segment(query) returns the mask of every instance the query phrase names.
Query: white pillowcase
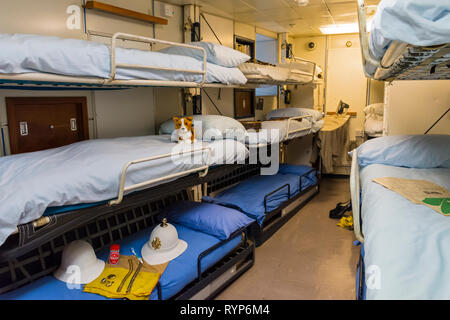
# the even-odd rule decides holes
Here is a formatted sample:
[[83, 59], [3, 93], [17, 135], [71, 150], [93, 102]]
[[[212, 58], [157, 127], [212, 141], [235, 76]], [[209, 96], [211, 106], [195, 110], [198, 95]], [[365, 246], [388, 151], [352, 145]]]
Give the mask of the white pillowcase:
[[[190, 45], [197, 46], [205, 49], [207, 56], [207, 61], [224, 67], [236, 67], [250, 59], [251, 57], [241, 52], [225, 46], [208, 42], [192, 42], [188, 44]], [[203, 59], [203, 55], [202, 51], [190, 48], [177, 46], [172, 46], [160, 50], [160, 52], [179, 55], [184, 55], [192, 57], [201, 60]]]
[[[244, 142], [247, 134], [245, 127], [238, 121], [229, 117], [218, 115], [194, 115], [193, 118], [194, 128], [196, 132], [196, 138], [205, 141], [210, 141], [226, 139], [232, 139]], [[161, 124], [159, 131], [159, 134], [171, 134], [174, 132], [175, 128], [172, 118]]]

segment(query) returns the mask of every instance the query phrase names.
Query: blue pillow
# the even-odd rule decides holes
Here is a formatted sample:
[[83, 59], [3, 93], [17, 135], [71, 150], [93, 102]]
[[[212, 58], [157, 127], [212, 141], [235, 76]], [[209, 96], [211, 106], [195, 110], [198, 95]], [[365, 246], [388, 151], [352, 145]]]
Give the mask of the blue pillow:
[[[250, 59], [251, 57], [241, 52], [225, 46], [208, 42], [200, 41], [202, 42], [192, 42], [187, 44], [199, 47], [204, 48], [206, 52], [208, 62], [225, 67], [236, 67]], [[178, 46], [170, 46], [159, 51], [161, 52], [170, 54], [183, 55], [189, 56], [199, 60], [203, 60], [203, 51], [197, 50], [190, 48]]]
[[216, 237], [221, 240], [225, 240], [229, 238], [232, 233], [239, 229], [247, 226], [255, 221], [239, 211], [229, 208], [214, 204], [188, 201], [181, 201], [171, 206], [164, 212], [160, 216], [161, 219], [166, 217], [169, 223], [171, 222], [183, 225], [184, 226]]
[[357, 148], [359, 164], [362, 167], [373, 164], [380, 164], [403, 167], [414, 168], [427, 168], [450, 167], [450, 135], [402, 135], [400, 136], [387, 136], [369, 140]]

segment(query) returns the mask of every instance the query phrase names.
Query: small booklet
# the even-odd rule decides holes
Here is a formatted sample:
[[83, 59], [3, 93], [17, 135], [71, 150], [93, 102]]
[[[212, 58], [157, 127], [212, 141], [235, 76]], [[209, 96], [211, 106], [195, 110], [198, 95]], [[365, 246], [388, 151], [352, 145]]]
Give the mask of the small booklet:
[[450, 192], [445, 188], [426, 180], [418, 180], [390, 177], [385, 177], [381, 178], [375, 178], [373, 181], [401, 195], [415, 204], [420, 204], [425, 205], [445, 216], [450, 216]]

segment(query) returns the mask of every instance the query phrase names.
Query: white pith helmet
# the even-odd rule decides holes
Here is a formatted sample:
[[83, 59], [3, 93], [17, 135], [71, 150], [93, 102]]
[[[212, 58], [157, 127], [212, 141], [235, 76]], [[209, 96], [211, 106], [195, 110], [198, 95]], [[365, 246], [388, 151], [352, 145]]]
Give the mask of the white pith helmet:
[[96, 279], [103, 271], [105, 266], [105, 262], [97, 258], [92, 247], [88, 242], [81, 240], [76, 240], [65, 246], [62, 255], [62, 259], [60, 267], [54, 272], [54, 276], [61, 281], [72, 284], [86, 284]]
[[154, 228], [151, 234], [150, 239], [143, 247], [141, 251], [142, 256], [145, 261], [146, 262], [151, 265], [158, 265], [169, 261], [179, 256], [186, 250], [187, 246], [186, 242], [178, 238], [178, 234], [175, 227], [167, 222], [166, 218], [164, 218], [161, 224], [160, 224]]

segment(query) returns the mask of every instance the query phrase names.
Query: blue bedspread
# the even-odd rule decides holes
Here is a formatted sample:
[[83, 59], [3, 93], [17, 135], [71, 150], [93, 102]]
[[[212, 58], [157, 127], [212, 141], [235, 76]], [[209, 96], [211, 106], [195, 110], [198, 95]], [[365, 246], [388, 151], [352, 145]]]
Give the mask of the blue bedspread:
[[[175, 259], [170, 262], [160, 279], [163, 299], [168, 299], [177, 293], [188, 284], [197, 278], [197, 258], [200, 253], [220, 242], [220, 240], [212, 236], [175, 224], [173, 224], [176, 228], [179, 234], [179, 238], [184, 240], [188, 243], [188, 247], [185, 252]], [[108, 298], [95, 294], [85, 293], [76, 289], [69, 290], [64, 283], [51, 276], [46, 276], [30, 284], [0, 296], [0, 300], [104, 300]], [[120, 246], [121, 254], [132, 255], [130, 248], [134, 248], [138, 254], [142, 246], [148, 241], [151, 230], [144, 230], [133, 235], [120, 242]], [[220, 247], [204, 258], [203, 270], [212, 266], [239, 244], [241, 240], [240, 236]], [[108, 251], [104, 250], [98, 255], [101, 259], [106, 260], [108, 255]], [[158, 299], [156, 287], [149, 299]]]
[[[423, 205], [418, 205], [372, 181], [375, 177], [395, 177], [428, 180], [450, 190], [450, 168], [421, 169], [397, 167], [377, 164], [373, 164], [366, 167], [360, 171], [362, 194], [362, 229], [365, 239], [364, 243], [367, 292], [367, 299], [450, 299], [450, 252], [449, 248], [450, 238], [450, 217], [446, 217]], [[379, 271], [379, 289], [373, 281], [373, 275], [368, 270]]]
[[215, 203], [238, 209], [245, 213], [250, 217], [255, 219], [261, 226], [265, 218], [265, 214], [279, 207], [281, 204], [289, 199], [288, 187], [284, 187], [267, 198], [267, 208], [264, 207], [264, 197], [269, 193], [287, 184], [290, 186], [290, 195], [291, 197], [299, 193], [300, 189], [300, 180], [298, 175], [277, 173], [276, 175], [263, 175], [250, 178], [236, 185], [221, 192], [214, 197], [203, 197], [203, 201]]

